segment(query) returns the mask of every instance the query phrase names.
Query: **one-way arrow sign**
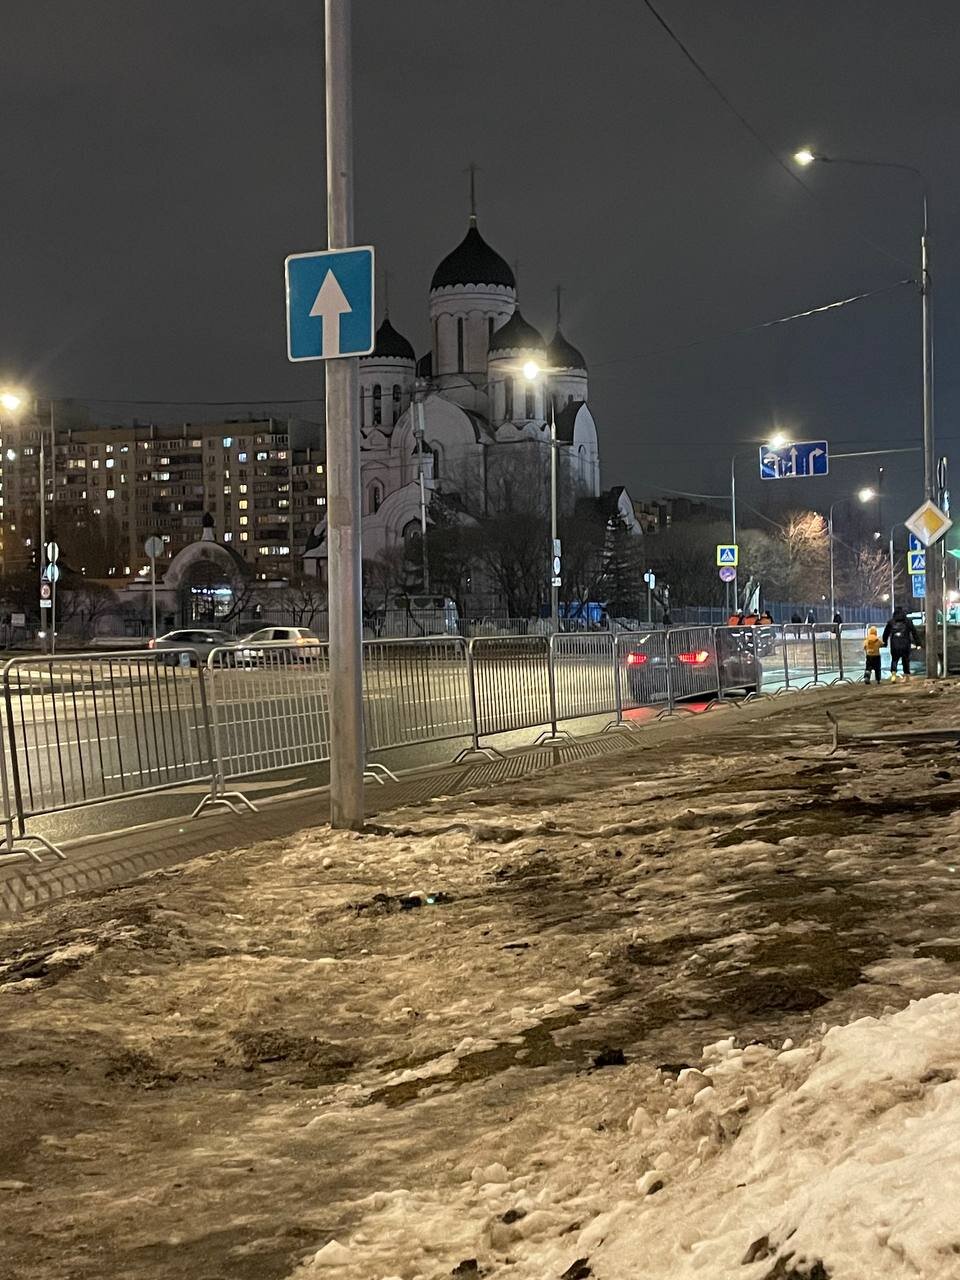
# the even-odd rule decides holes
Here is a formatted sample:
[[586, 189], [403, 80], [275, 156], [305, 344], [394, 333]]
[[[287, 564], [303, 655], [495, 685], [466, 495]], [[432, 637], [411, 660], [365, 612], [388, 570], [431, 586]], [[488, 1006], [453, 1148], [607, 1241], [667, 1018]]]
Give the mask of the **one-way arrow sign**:
[[374, 349], [374, 249], [365, 247], [292, 255], [285, 262], [288, 344], [288, 356], [291, 361], [326, 359], [369, 354]]

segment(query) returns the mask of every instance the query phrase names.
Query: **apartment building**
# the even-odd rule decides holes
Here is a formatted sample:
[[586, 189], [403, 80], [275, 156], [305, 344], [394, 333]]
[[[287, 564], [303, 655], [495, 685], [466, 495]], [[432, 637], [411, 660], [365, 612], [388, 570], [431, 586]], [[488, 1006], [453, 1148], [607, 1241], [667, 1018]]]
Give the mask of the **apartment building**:
[[324, 455], [318, 449], [291, 450], [287, 422], [273, 419], [194, 424], [51, 428], [41, 417], [5, 423], [0, 450], [0, 501], [3, 531], [1, 555], [5, 573], [35, 564], [39, 537], [40, 447], [43, 433], [47, 536], [56, 536], [65, 564], [94, 576], [127, 577], [138, 574], [146, 562], [144, 542], [155, 534], [164, 541], [167, 559], [200, 537], [204, 513], [213, 516], [215, 538], [231, 546], [263, 581], [298, 574], [305, 541], [326, 512]]

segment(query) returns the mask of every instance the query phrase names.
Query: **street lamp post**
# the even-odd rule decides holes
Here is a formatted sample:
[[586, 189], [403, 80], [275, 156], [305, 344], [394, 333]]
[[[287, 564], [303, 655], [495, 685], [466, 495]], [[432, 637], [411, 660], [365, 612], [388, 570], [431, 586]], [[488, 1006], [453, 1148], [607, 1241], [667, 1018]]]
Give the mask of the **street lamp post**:
[[[554, 561], [557, 554], [558, 528], [557, 438], [554, 397], [551, 393], [550, 400], [550, 541], [548, 561], [550, 592], [550, 614], [551, 632], [556, 633], [559, 629], [559, 598], [558, 575], [554, 573]], [[543, 373], [548, 373], [552, 370], [543, 368], [533, 360], [528, 360], [523, 366], [522, 372], [527, 382], [533, 382]]]
[[[920, 290], [922, 306], [922, 339], [924, 496], [927, 501], [936, 501], [932, 378], [933, 372], [931, 305], [932, 285], [930, 271], [928, 210], [928, 184], [924, 174], [916, 167], [896, 162], [868, 160], [859, 158], [826, 156], [805, 147], [794, 154], [794, 161], [805, 168], [814, 163], [834, 163], [858, 167], [888, 169], [908, 172], [920, 181], [922, 189], [922, 226], [920, 240]], [[927, 575], [927, 592], [925, 598], [925, 664], [928, 677], [935, 676], [938, 669], [937, 619], [938, 605], [937, 575], [932, 564]], [[932, 546], [927, 557], [932, 560], [936, 554]]]
[[[836, 616], [835, 577], [834, 509], [838, 505], [852, 500], [848, 498], [840, 498], [830, 504], [828, 515], [828, 528], [830, 579], [830, 605], [831, 623]], [[860, 503], [867, 503], [877, 495], [872, 488], [862, 488], [857, 495]]]
[[[731, 529], [731, 541], [733, 545], [737, 544], [736, 476], [736, 460], [747, 455], [742, 452], [731, 455], [730, 473]], [[767, 442], [767, 448], [775, 450], [783, 448], [787, 441], [786, 437], [779, 432]], [[735, 574], [732, 584], [728, 583], [728, 594], [731, 585], [733, 589], [733, 611], [736, 612], [738, 605], [738, 580]]]

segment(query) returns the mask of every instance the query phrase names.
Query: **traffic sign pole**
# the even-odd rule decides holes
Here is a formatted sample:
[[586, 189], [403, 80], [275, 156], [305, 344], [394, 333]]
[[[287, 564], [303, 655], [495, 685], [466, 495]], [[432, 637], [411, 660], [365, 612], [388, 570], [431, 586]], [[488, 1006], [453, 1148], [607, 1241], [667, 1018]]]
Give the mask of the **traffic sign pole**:
[[[362, 628], [360, 534], [361, 492], [359, 434], [358, 358], [348, 357], [326, 361], [326, 416], [328, 595], [330, 606], [329, 654], [331, 761], [330, 768], [331, 825], [335, 828], [361, 830], [364, 823], [364, 754], [362, 701]], [[334, 249], [349, 247], [353, 239], [353, 151], [351, 61], [351, 0], [325, 0], [327, 211], [328, 247]]]

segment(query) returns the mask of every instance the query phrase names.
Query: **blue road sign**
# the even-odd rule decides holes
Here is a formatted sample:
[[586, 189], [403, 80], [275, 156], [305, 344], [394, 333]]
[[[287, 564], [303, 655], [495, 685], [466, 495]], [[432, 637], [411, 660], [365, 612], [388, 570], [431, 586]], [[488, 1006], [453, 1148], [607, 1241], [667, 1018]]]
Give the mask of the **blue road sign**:
[[925, 586], [925, 574], [912, 574], [912, 593], [913, 597], [918, 599], [925, 598], [926, 593]]
[[760, 464], [760, 478], [765, 479], [796, 478], [828, 475], [828, 441], [793, 442], [777, 449], [762, 447], [759, 452]]
[[716, 551], [716, 562], [718, 567], [732, 567], [736, 568], [738, 565], [738, 559], [739, 549], [737, 544], [718, 544]]
[[908, 561], [908, 572], [913, 575], [918, 575], [925, 574], [925, 562], [926, 552], [924, 548], [919, 550], [910, 550], [907, 557]]
[[364, 247], [291, 255], [285, 261], [288, 349], [288, 358], [292, 361], [328, 359], [369, 354], [374, 346], [374, 249]]
[[909, 535], [909, 549], [911, 552], [916, 551], [921, 551], [925, 550], [924, 546], [916, 535], [912, 531]]

